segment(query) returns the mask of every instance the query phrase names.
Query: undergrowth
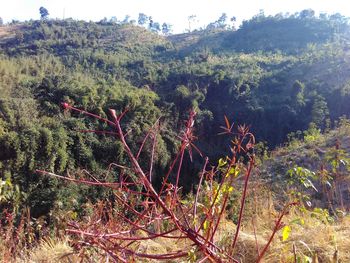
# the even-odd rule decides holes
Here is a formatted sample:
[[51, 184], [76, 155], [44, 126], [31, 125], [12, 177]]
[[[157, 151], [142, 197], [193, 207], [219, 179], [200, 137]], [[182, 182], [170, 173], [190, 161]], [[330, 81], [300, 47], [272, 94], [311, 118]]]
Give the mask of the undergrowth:
[[[344, 213], [335, 215], [331, 213], [336, 209], [310, 208], [306, 197], [309, 192], [302, 192], [302, 187], [315, 188], [319, 186], [313, 183], [316, 173], [301, 167], [293, 167], [288, 174], [292, 178], [288, 186], [283, 205], [270, 188], [259, 176], [259, 169], [254, 170], [257, 161], [255, 153], [255, 138], [244, 125], [233, 126], [226, 117], [222, 135], [231, 136], [230, 153], [213, 165], [195, 145], [194, 125], [196, 113], [191, 111], [183, 129], [179, 134], [178, 152], [168, 166], [169, 170], [163, 175], [161, 184], [157, 187], [153, 182], [155, 147], [151, 147], [150, 161], [139, 163], [140, 153], [147, 142], [156, 145], [156, 138], [160, 131], [159, 119], [146, 134], [138, 150], [134, 152], [129, 146], [127, 139], [128, 133], [123, 130], [121, 124], [127, 110], [117, 114], [115, 110], [110, 110], [110, 120], [63, 103], [65, 110], [72, 110], [97, 119], [108, 124], [115, 131], [83, 131], [109, 134], [121, 142], [125, 153], [129, 159], [129, 166], [112, 163], [107, 172], [115, 171], [118, 175], [113, 182], [102, 181], [90, 175], [86, 178], [59, 175], [44, 171], [36, 171], [42, 175], [46, 175], [73, 183], [112, 189], [113, 198], [84, 206], [84, 215], [80, 217], [74, 214], [66, 214], [58, 220], [61, 224], [53, 234], [43, 222], [32, 220], [29, 209], [21, 212], [10, 209], [3, 211], [1, 221], [0, 253], [4, 262], [99, 262], [104, 261], [127, 262], [151, 262], [155, 261], [180, 262], [263, 262], [307, 262], [340, 262], [339, 260], [350, 260], [348, 250], [350, 243], [346, 237], [350, 232], [348, 225], [350, 218]], [[186, 176], [182, 169], [186, 151], [191, 159], [195, 150], [203, 159], [203, 166], [198, 175], [198, 184], [191, 194], [185, 195], [179, 182], [182, 176]], [[340, 173], [339, 166], [345, 159], [343, 152], [333, 153], [327, 160], [332, 164], [329, 168], [335, 177]], [[8, 182], [6, 187], [14, 193], [19, 192]], [[7, 195], [9, 201], [12, 195]]]

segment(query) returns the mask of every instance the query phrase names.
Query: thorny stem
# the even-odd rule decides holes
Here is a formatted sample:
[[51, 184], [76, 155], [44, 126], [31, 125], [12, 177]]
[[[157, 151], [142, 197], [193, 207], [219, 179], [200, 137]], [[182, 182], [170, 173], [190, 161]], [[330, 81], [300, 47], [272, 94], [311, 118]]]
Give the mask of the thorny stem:
[[119, 189], [120, 187], [120, 183], [113, 183], [92, 181], [79, 179], [76, 179], [68, 177], [62, 176], [52, 173], [40, 170], [36, 170], [36, 172], [42, 174], [47, 175], [61, 179], [77, 183], [87, 184], [88, 185], [101, 186], [108, 187], [114, 189]]
[[221, 210], [217, 218], [217, 221], [214, 228], [212, 233], [211, 240], [213, 240], [218, 227], [221, 219], [222, 219], [223, 213], [225, 211], [229, 195], [225, 195], [225, 198], [221, 208]]
[[286, 205], [280, 214], [280, 215], [276, 223], [272, 233], [267, 243], [260, 254], [259, 255], [257, 260], [256, 263], [259, 263], [262, 259], [264, 255], [269, 247], [275, 235], [280, 228], [282, 223], [282, 220], [284, 216], [288, 211], [289, 207], [292, 206], [299, 204], [297, 203], [291, 203], [287, 205]]
[[101, 117], [101, 116], [91, 113], [87, 111], [76, 108], [72, 106], [67, 103], [62, 103], [62, 106], [66, 109], [71, 109], [73, 110], [81, 113], [94, 118], [100, 120], [109, 124], [113, 126], [115, 126], [115, 124], [111, 121], [107, 119]]
[[163, 183], [159, 192], [159, 195], [162, 195], [168, 182], [168, 179], [171, 173], [174, 168], [177, 161], [179, 157], [180, 153], [178, 152], [171, 165], [168, 171], [163, 180]]
[[[250, 141], [255, 142], [255, 137], [245, 129], [240, 128], [242, 131], [241, 135], [240, 133], [238, 140], [237, 138], [233, 141], [234, 145], [233, 149], [231, 149], [233, 155], [227, 168], [225, 174], [227, 174], [232, 167], [235, 167], [236, 163], [236, 155], [242, 150], [245, 152], [242, 146], [243, 141], [247, 138], [249, 138], [249, 142], [251, 145]], [[209, 211], [211, 212], [214, 206], [220, 192], [226, 180], [226, 176], [223, 176], [220, 183], [213, 200], [210, 207]], [[203, 227], [204, 223], [208, 218], [208, 216], [207, 216], [202, 220], [201, 224], [200, 229]], [[233, 126], [229, 129], [229, 132], [225, 132], [225, 133], [232, 134], [231, 130]], [[213, 238], [214, 237], [217, 226], [215, 226], [215, 230], [213, 234]], [[227, 201], [228, 196], [225, 197], [226, 201]], [[220, 218], [217, 223], [218, 224], [220, 220]], [[224, 211], [221, 211], [221, 215], [222, 213]], [[212, 185], [211, 183], [211, 187], [212, 189]], [[211, 181], [212, 183], [212, 178]]]
[[154, 133], [154, 137], [153, 142], [151, 156], [150, 164], [149, 175], [149, 181], [152, 182], [152, 179], [153, 165], [155, 153], [155, 149], [157, 141], [157, 135], [158, 134]]
[[136, 253], [134, 252], [133, 254], [139, 257], [153, 259], [162, 260], [173, 259], [187, 256], [188, 254], [188, 252], [180, 251], [178, 252], [164, 254], [160, 254], [154, 255], [142, 253]]
[[175, 184], [173, 196], [173, 201], [174, 201], [171, 206], [172, 208], [174, 204], [174, 202], [178, 201], [177, 200], [177, 197], [178, 187], [180, 175], [181, 170], [183, 161], [184, 153], [185, 149], [184, 145], [181, 149], [181, 153], [179, 162], [178, 167], [176, 178], [176, 182]]
[[157, 193], [150, 182], [149, 182], [147, 177], [140, 166], [137, 160], [133, 154], [126, 141], [125, 140], [122, 129], [120, 125], [119, 119], [116, 115], [114, 111], [110, 110], [115, 122], [114, 124], [116, 128], [119, 135], [119, 137], [125, 149], [125, 150], [131, 161], [136, 173], [139, 174], [145, 187], [149, 190], [152, 196], [157, 202], [164, 210], [169, 216], [173, 217], [174, 221], [177, 222], [177, 220], [174, 214], [169, 209]]
[[84, 236], [88, 236], [98, 238], [112, 238], [131, 241], [132, 240], [146, 240], [153, 239], [159, 237], [164, 237], [174, 239], [180, 239], [187, 238], [184, 236], [167, 236], [167, 234], [168, 234], [177, 230], [178, 229], [174, 229], [160, 234], [153, 234], [149, 236], [145, 237], [129, 237], [121, 234], [125, 234], [123, 233], [101, 234], [94, 234], [89, 232], [73, 229], [66, 229], [67, 232], [78, 234]]
[[[159, 119], [145, 136], [136, 155], [130, 149], [120, 123], [127, 110], [118, 115], [114, 110], [110, 110], [112, 121], [86, 111], [75, 108], [66, 103], [62, 103], [64, 108], [73, 110], [102, 121], [114, 127], [116, 132], [109, 132], [88, 130], [82, 131], [116, 135], [119, 139], [131, 163], [131, 168], [115, 165], [123, 169], [131, 169], [138, 175], [138, 179], [129, 178], [133, 183], [123, 180], [119, 183], [105, 183], [97, 180], [91, 181], [69, 178], [42, 171], [37, 172], [46, 174], [76, 183], [103, 186], [128, 193], [126, 197], [116, 195], [117, 200], [137, 219], [132, 219], [122, 215], [118, 215], [123, 223], [129, 225], [128, 231], [120, 231], [110, 234], [99, 234], [95, 227], [89, 232], [78, 229], [67, 229], [67, 231], [91, 238], [91, 245], [95, 245], [119, 261], [126, 262], [130, 255], [138, 257], [160, 260], [167, 260], [188, 256], [187, 252], [183, 251], [154, 255], [143, 253], [138, 253], [128, 248], [129, 245], [136, 241], [151, 239], [159, 237], [180, 239], [185, 238], [191, 240], [194, 244], [204, 255], [203, 260], [209, 260], [215, 262], [238, 262], [232, 255], [238, 238], [243, 216], [247, 194], [249, 177], [254, 165], [254, 157], [251, 157], [246, 172], [238, 222], [234, 239], [229, 253], [227, 253], [214, 244], [214, 236], [225, 210], [229, 195], [225, 193], [221, 210], [212, 215], [215, 203], [220, 191], [227, 181], [225, 173], [211, 202], [209, 209], [200, 225], [196, 224], [198, 201], [204, 176], [210, 176], [210, 185], [212, 186], [214, 175], [219, 171], [213, 167], [211, 172], [205, 172], [209, 161], [205, 157], [205, 163], [201, 173], [194, 204], [189, 208], [182, 205], [178, 195], [178, 191], [185, 150], [187, 149], [192, 162], [192, 147], [202, 156], [199, 150], [192, 142], [195, 138], [193, 131], [195, 112], [191, 111], [184, 130], [179, 137], [181, 141], [180, 147], [165, 176], [159, 192], [155, 190], [151, 182], [157, 141], [157, 132], [159, 128]], [[233, 155], [227, 168], [227, 172], [238, 163], [235, 155], [242, 153], [246, 154], [254, 143], [254, 138], [246, 126], [238, 126], [239, 136], [233, 142], [234, 146], [232, 150]], [[138, 160], [145, 143], [153, 134], [153, 139], [148, 174], [141, 167]], [[157, 220], [167, 220], [173, 224], [173, 229], [160, 233], [154, 233], [147, 228]], [[203, 228], [205, 220], [209, 220], [211, 225], [207, 235], [203, 236], [199, 233]], [[177, 166], [175, 185], [169, 183], [168, 179], [176, 164]], [[144, 231], [149, 236], [128, 236], [137, 230]], [[137, 203], [127, 199], [130, 195], [145, 201], [141, 203]], [[259, 257], [262, 258], [274, 235], [277, 230], [276, 229]], [[189, 217], [193, 208], [194, 229], [190, 227]], [[144, 191], [138, 192], [129, 187], [143, 186]], [[116, 228], [120, 230], [126, 229], [121, 225]], [[232, 134], [231, 130], [233, 125], [226, 129]], [[175, 235], [169, 234], [176, 231], [180, 233]], [[233, 176], [229, 180], [230, 185], [232, 184]], [[121, 242], [115, 242], [109, 239], [115, 239]], [[277, 229], [280, 223], [279, 221], [275, 228]], [[140, 211], [139, 206], [145, 207]], [[176, 210], [172, 210], [176, 204]]]
[[245, 207], [245, 202], [247, 195], [249, 178], [251, 174], [252, 169], [254, 165], [254, 159], [251, 159], [249, 163], [249, 165], [248, 169], [246, 173], [245, 180], [242, 197], [241, 201], [241, 205], [238, 220], [235, 234], [234, 239], [231, 246], [231, 255], [233, 252], [237, 242], [240, 229], [242, 221], [244, 209]]
[[156, 133], [152, 130], [154, 130], [156, 125], [158, 125], [157, 128], [159, 128], [159, 126], [160, 118], [158, 118], [153, 126], [147, 133], [144, 137], [137, 153], [136, 158], [137, 159], [138, 159], [145, 144], [147, 140], [152, 133]]
[[[196, 193], [194, 205], [193, 214], [193, 219], [196, 223], [197, 213], [197, 208], [199, 195], [203, 178], [205, 173], [205, 170], [209, 160], [207, 156], [205, 159], [205, 163], [202, 170], [200, 177], [200, 182], [199, 180], [198, 187]], [[195, 230], [197, 233], [198, 229], [195, 223]]]

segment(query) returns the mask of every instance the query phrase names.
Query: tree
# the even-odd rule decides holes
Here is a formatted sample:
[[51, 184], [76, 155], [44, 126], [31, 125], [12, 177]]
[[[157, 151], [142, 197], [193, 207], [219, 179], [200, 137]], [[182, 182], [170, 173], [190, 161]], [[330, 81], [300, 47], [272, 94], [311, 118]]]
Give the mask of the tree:
[[152, 16], [150, 16], [148, 17], [149, 23], [149, 29], [151, 30], [153, 27], [154, 22]]
[[303, 83], [298, 80], [296, 80], [293, 85], [292, 88], [291, 92], [291, 96], [295, 102], [297, 106], [304, 106], [305, 104], [304, 92], [305, 86]]
[[314, 18], [315, 15], [315, 11], [311, 9], [304, 9], [306, 10], [302, 10], [299, 15], [299, 18], [303, 19], [310, 18]]
[[108, 22], [108, 21], [107, 17], [105, 17], [98, 22], [98, 23], [102, 25], [106, 25]]
[[112, 16], [109, 22], [113, 24], [117, 24], [118, 22], [118, 20], [116, 16]]
[[188, 26], [189, 24], [188, 32], [191, 32], [191, 29], [192, 23], [196, 22], [196, 20], [197, 16], [195, 15], [192, 15], [188, 16]]
[[317, 95], [314, 100], [312, 107], [311, 115], [312, 117], [312, 122], [316, 124], [317, 126], [321, 128], [324, 126], [327, 117], [328, 119], [329, 115], [329, 110], [327, 104], [327, 103], [324, 97], [320, 95]]
[[130, 15], [126, 15], [123, 21], [121, 22], [124, 24], [128, 24], [129, 23]]
[[319, 19], [325, 20], [328, 19], [328, 14], [326, 13], [320, 13], [319, 15]]
[[227, 15], [226, 13], [222, 13], [222, 14], [217, 21], [218, 27], [221, 28], [225, 28], [226, 26]]
[[[215, 21], [208, 24], [206, 28], [208, 30], [214, 30], [218, 28], [220, 28], [225, 29], [227, 26], [226, 22], [228, 17], [226, 13], [222, 13], [222, 15]], [[232, 20], [230, 21], [234, 21], [237, 19], [234, 17], [230, 19]], [[234, 29], [234, 26], [233, 27]]]
[[158, 22], [154, 22], [153, 18], [150, 15], [149, 20], [149, 30], [151, 30], [153, 32], [157, 32], [157, 33], [161, 31], [161, 27], [159, 23]]
[[234, 16], [230, 18], [230, 20], [232, 23], [232, 30], [236, 30], [235, 24], [237, 20], [235, 16]]
[[164, 22], [162, 25], [162, 32], [164, 35], [168, 35], [170, 34], [172, 29], [171, 30], [172, 25], [169, 24]]
[[42, 7], [40, 7], [39, 10], [41, 17], [41, 19], [45, 20], [45, 18], [46, 20], [49, 14], [48, 10], [46, 8]]
[[143, 13], [139, 13], [138, 20], [138, 24], [142, 26], [144, 26], [151, 17], [150, 18], [146, 15]]
[[158, 22], [154, 22], [152, 28], [151, 26], [151, 31], [156, 32], [157, 32], [157, 33], [161, 31], [161, 28], [159, 23]]

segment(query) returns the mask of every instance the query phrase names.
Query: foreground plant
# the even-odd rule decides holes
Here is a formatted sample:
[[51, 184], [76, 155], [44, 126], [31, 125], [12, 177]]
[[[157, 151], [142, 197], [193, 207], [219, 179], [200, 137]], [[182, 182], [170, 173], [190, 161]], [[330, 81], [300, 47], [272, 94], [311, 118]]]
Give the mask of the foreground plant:
[[[128, 262], [140, 259], [169, 260], [173, 259], [186, 258], [190, 261], [206, 262], [239, 262], [235, 252], [244, 213], [249, 181], [255, 161], [254, 152], [255, 139], [246, 126], [238, 126], [237, 131], [233, 132], [233, 127], [225, 116], [226, 126], [223, 133], [233, 136], [230, 156], [220, 160], [217, 167], [209, 167], [209, 159], [204, 157], [204, 164], [199, 176], [199, 182], [195, 193], [193, 202], [186, 202], [181, 195], [180, 177], [184, 176], [182, 169], [185, 151], [189, 152], [191, 159], [193, 149], [199, 152], [193, 143], [195, 139], [193, 132], [196, 113], [191, 110], [183, 131], [179, 134], [180, 144], [177, 154], [169, 165], [169, 170], [163, 175], [161, 186], [156, 190], [152, 182], [152, 178], [156, 140], [159, 124], [155, 124], [145, 137], [138, 151], [133, 152], [128, 143], [126, 138], [128, 134], [123, 131], [121, 122], [127, 111], [117, 114], [115, 110], [110, 110], [111, 119], [106, 119], [63, 103], [65, 109], [79, 112], [102, 121], [114, 128], [114, 132], [106, 131], [92, 131], [92, 132], [116, 135], [122, 144], [130, 162], [130, 168], [117, 164], [110, 166], [120, 170], [119, 181], [111, 183], [87, 179], [78, 179], [66, 177], [43, 171], [37, 172], [81, 184], [104, 187], [113, 189], [115, 203], [109, 206], [105, 204], [96, 207], [95, 214], [85, 223], [72, 222], [66, 231], [81, 238], [79, 245], [96, 248], [98, 252], [118, 262]], [[236, 229], [231, 245], [224, 248], [219, 247], [216, 243], [218, 226], [225, 216], [225, 211], [237, 180], [239, 176], [244, 178], [244, 183]], [[168, 240], [172, 245], [180, 240], [182, 246], [173, 246], [165, 252], [154, 253], [140, 252], [138, 248], [139, 243], [157, 239]], [[147, 140], [150, 140], [153, 145], [148, 167], [142, 167], [139, 161], [140, 154]], [[277, 221], [269, 241], [257, 257], [257, 261], [261, 260], [268, 248], [275, 234], [282, 227], [282, 218], [288, 209], [284, 209]]]

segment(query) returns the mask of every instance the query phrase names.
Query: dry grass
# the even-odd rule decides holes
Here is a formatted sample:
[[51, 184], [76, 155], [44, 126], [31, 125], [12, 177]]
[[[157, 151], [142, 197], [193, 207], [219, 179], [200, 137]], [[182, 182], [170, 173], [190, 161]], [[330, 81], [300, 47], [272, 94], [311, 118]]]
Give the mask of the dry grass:
[[[295, 206], [283, 220], [284, 224], [291, 226], [292, 230], [289, 237], [286, 241], [282, 241], [282, 230], [278, 231], [270, 247], [267, 252], [263, 262], [275, 263], [279, 262], [283, 263], [294, 262], [295, 256], [301, 259], [300, 263], [313, 262], [327, 262], [331, 263], [340, 262], [350, 262], [350, 215], [344, 216], [331, 223], [326, 220], [331, 218], [322, 214], [316, 215], [310, 211], [303, 211]], [[243, 263], [255, 263], [258, 255], [266, 244], [271, 234], [279, 213], [275, 208], [280, 209], [281, 205], [278, 200], [273, 200], [272, 194], [263, 190], [263, 186], [256, 186], [253, 181], [245, 213], [245, 218], [235, 251], [235, 255]], [[24, 251], [21, 259], [13, 262], [77, 262], [84, 258], [81, 262], [100, 262], [108, 260], [104, 254], [90, 248], [84, 248], [78, 252], [69, 245], [67, 239], [44, 239], [35, 247], [28, 251]], [[191, 251], [192, 244], [179, 239], [167, 239], [159, 237], [155, 239], [135, 242], [135, 251], [139, 253], [157, 254], [180, 250]], [[232, 220], [224, 219], [220, 224], [214, 241], [219, 247], [229, 248], [232, 243], [236, 227]], [[156, 260], [144, 260], [135, 262], [160, 262]], [[307, 261], [317, 256], [318, 261]], [[173, 260], [163, 262], [186, 262]], [[0, 240], [0, 252], [2, 244]]]
[[[283, 242], [281, 236], [281, 229], [277, 234], [265, 257], [263, 262], [280, 263], [294, 262], [293, 245], [296, 251], [296, 256], [303, 260], [299, 262], [305, 262], [309, 259], [311, 260], [317, 256], [318, 262], [327, 262], [331, 263], [340, 262], [350, 262], [350, 216], [343, 218], [339, 222], [332, 224], [323, 223], [318, 219], [312, 217], [310, 213], [303, 216], [304, 220], [304, 225], [291, 224], [292, 230], [289, 239]], [[240, 234], [236, 250], [236, 255], [238, 255], [242, 263], [251, 263], [255, 262], [258, 254], [257, 249], [257, 244], [261, 252], [261, 250], [267, 242], [272, 230], [266, 222], [264, 218], [259, 218], [257, 225], [257, 234], [255, 235], [251, 225], [246, 225], [244, 230]], [[169, 246], [173, 251], [174, 247], [183, 248], [184, 246], [181, 241], [170, 244], [158, 239], [153, 241], [141, 242], [139, 245], [139, 251], [153, 253], [166, 252]], [[220, 226], [218, 233], [218, 244], [223, 247], [228, 246], [231, 244], [235, 226], [232, 222], [225, 220]], [[292, 221], [301, 214], [292, 213], [285, 218], [284, 222], [287, 224]], [[158, 262], [149, 260], [148, 262]], [[190, 244], [187, 245], [190, 250]]]
[[304, 259], [317, 257], [319, 262], [350, 262], [350, 238], [349, 240], [350, 229], [349, 225], [342, 222], [334, 225], [320, 224], [314, 220], [314, 225], [310, 222], [306, 223], [309, 225], [301, 226], [294, 226], [290, 238], [284, 242], [276, 240], [271, 248], [269, 255], [265, 258], [266, 262], [294, 262], [293, 246], [295, 247], [295, 251], [296, 256]]
[[73, 254], [73, 248], [69, 245], [67, 240], [60, 240], [49, 238], [42, 240], [39, 245], [35, 247], [28, 252], [26, 256], [24, 256], [16, 262], [35, 263], [52, 263], [57, 262], [61, 263], [76, 262], [78, 261], [78, 257]]
[[[317, 256], [319, 262], [350, 262], [350, 216], [345, 216], [336, 222], [331, 224], [326, 222], [319, 218], [315, 218], [310, 212], [298, 212], [297, 209], [284, 218], [284, 223], [292, 226], [292, 231], [289, 237], [286, 241], [282, 242], [281, 229], [277, 234], [266, 255], [263, 262], [294, 262], [293, 246], [295, 248], [296, 256], [302, 258], [306, 262]], [[240, 259], [242, 263], [251, 263], [256, 262], [258, 246], [261, 251], [264, 246], [267, 242], [272, 230], [273, 222], [269, 221], [270, 217], [274, 218], [277, 215], [272, 211], [267, 211], [256, 216], [254, 221], [257, 232], [255, 236], [253, 225], [251, 220], [246, 220], [243, 230], [240, 234], [236, 250], [236, 254]], [[68, 262], [76, 262], [80, 261], [82, 257], [69, 244], [67, 239], [49, 239], [42, 239], [37, 246], [27, 251], [23, 251], [22, 257], [12, 262], [42, 263], [59, 262], [65, 263]], [[160, 238], [152, 240], [137, 242], [137, 252], [153, 254], [164, 253], [178, 249], [191, 249], [191, 244], [175, 239], [170, 243], [168, 239]], [[229, 247], [232, 241], [236, 226], [230, 220], [223, 220], [218, 229], [216, 243], [222, 247]], [[85, 259], [81, 262], [100, 262], [106, 260], [92, 251], [88, 252], [85, 251]], [[304, 223], [300, 224], [290, 223], [297, 218], [303, 218]], [[149, 260], [146, 262], [159, 262], [154, 260]], [[169, 262], [182, 262], [180, 261], [166, 261]], [[272, 216], [267, 214], [272, 212]], [[0, 249], [2, 244], [0, 240]]]
[[[292, 211], [283, 221], [285, 224], [291, 226], [292, 230], [289, 237], [286, 241], [282, 241], [282, 229], [278, 232], [265, 257], [263, 262], [295, 262], [295, 257], [300, 258], [302, 262], [327, 262], [331, 263], [338, 262], [350, 262], [350, 239], [348, 238], [350, 234], [350, 216], [345, 217], [332, 224], [326, 222], [321, 218], [315, 218], [311, 212], [302, 212]], [[242, 233], [240, 248], [245, 248], [239, 251], [243, 256], [241, 261], [246, 263], [255, 262], [256, 256], [256, 243], [251, 241], [253, 236], [252, 225], [248, 225], [244, 233]], [[267, 240], [271, 233], [272, 229], [268, 226], [266, 218], [258, 218], [256, 228], [258, 229], [257, 234], [258, 243], [261, 250], [261, 243], [267, 243], [260, 241]], [[292, 223], [297, 221], [298, 218], [303, 220], [302, 224]], [[315, 261], [316, 256], [318, 261]]]
[[11, 38], [15, 37], [16, 31], [21, 30], [23, 30], [23, 26], [19, 25], [9, 25], [5, 26], [0, 26], [0, 42], [3, 41], [7, 40]]

